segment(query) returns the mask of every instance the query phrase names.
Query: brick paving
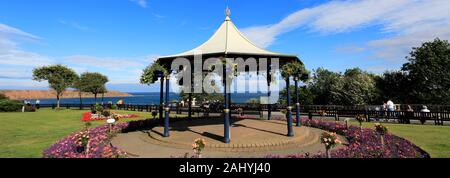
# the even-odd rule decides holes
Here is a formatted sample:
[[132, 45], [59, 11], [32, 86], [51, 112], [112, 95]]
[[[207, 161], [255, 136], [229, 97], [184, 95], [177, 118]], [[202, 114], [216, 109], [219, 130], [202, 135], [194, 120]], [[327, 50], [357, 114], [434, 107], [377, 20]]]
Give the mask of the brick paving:
[[222, 142], [223, 128], [222, 120], [218, 119], [212, 120], [203, 120], [185, 121], [173, 123], [170, 128], [170, 137], [162, 137], [163, 127], [156, 127], [150, 130], [146, 130], [128, 133], [120, 134], [112, 140], [112, 144], [138, 157], [181, 157], [187, 153], [192, 154], [191, 146], [196, 138], [201, 138], [205, 139], [207, 143], [203, 153], [205, 157], [259, 157], [272, 154], [314, 153], [325, 150], [319, 141], [320, 135], [323, 131], [318, 129], [306, 127], [293, 127], [295, 136], [291, 137], [286, 137], [287, 129], [286, 122], [272, 120], [272, 121], [252, 119], [236, 120], [232, 122], [231, 131], [231, 141], [228, 145]]

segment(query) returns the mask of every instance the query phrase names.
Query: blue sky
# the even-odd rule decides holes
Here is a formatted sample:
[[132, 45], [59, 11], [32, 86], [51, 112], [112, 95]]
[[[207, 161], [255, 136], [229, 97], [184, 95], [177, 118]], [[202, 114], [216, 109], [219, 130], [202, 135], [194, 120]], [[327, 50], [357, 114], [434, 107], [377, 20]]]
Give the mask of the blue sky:
[[322, 66], [334, 71], [343, 71], [348, 68], [357, 67], [376, 73], [397, 69], [405, 62], [404, 58], [413, 47], [437, 37], [448, 40], [450, 36], [450, 0], [348, 0], [344, 1], [292, 0], [277, 1], [273, 0], [231, 0], [227, 3], [223, 0], [81, 0], [74, 1], [36, 0], [0, 1], [0, 89], [46, 89], [47, 83], [39, 83], [31, 80], [31, 71], [34, 67], [58, 63], [66, 65], [81, 73], [87, 71], [105, 73], [110, 79], [109, 88], [113, 90], [130, 91], [157, 91], [157, 86], [149, 86], [139, 85], [138, 79], [142, 69], [152, 62], [157, 56], [179, 53], [193, 48], [207, 40], [224, 20], [224, 10], [227, 4], [231, 9], [231, 19], [242, 32], [259, 45], [273, 51], [296, 54], [303, 60], [309, 70]]

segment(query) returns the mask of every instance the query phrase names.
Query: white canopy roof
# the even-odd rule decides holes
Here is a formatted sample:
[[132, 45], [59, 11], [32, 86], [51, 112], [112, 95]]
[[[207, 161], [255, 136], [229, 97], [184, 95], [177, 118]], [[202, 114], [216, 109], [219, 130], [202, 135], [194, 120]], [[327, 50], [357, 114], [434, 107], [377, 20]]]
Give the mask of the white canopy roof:
[[188, 51], [179, 54], [168, 56], [163, 56], [159, 59], [168, 58], [172, 58], [192, 56], [202, 53], [202, 55], [213, 54], [243, 54], [247, 55], [268, 56], [291, 57], [297, 57], [294, 55], [290, 55], [273, 52], [258, 47], [242, 34], [229, 18], [230, 12], [227, 8], [226, 14], [226, 18], [219, 28], [210, 39], [198, 47]]

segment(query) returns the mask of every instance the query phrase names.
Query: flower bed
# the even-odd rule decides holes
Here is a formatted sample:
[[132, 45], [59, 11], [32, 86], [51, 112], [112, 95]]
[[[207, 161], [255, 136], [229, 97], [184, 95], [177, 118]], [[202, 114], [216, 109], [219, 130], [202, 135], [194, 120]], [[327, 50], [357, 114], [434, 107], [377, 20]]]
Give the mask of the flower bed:
[[89, 140], [86, 147], [80, 148], [79, 138], [82, 133], [87, 131], [82, 131], [73, 133], [54, 144], [44, 151], [43, 156], [45, 158], [114, 158], [119, 157], [126, 156], [126, 153], [118, 149], [110, 144], [110, 141], [114, 134], [118, 132], [129, 125], [126, 123], [120, 123], [112, 126], [112, 131], [110, 134], [108, 125], [100, 126], [88, 129], [87, 132]]
[[[83, 122], [96, 121], [102, 120], [106, 120], [108, 119], [112, 117], [110, 117], [105, 117], [97, 114], [93, 114], [90, 112], [84, 112], [81, 119]], [[135, 118], [139, 117], [138, 115], [134, 114], [113, 114], [112, 118], [120, 119], [131, 118]]]
[[[99, 127], [89, 128], [87, 131], [89, 138], [88, 145], [80, 150], [79, 139], [79, 135], [83, 134], [87, 130], [84, 130], [73, 133], [57, 142], [44, 151], [43, 156], [45, 158], [112, 158], [125, 157], [127, 156], [126, 152], [119, 149], [111, 145], [110, 141], [116, 133], [125, 132], [130, 132], [138, 130], [144, 128], [150, 128], [155, 126], [161, 124], [161, 120], [151, 119], [145, 120], [139, 120], [135, 121], [125, 122], [114, 124], [111, 128], [111, 133], [108, 125], [98, 126]], [[181, 121], [184, 118], [171, 118], [171, 122]]]
[[[301, 119], [301, 123], [306, 126], [312, 127], [336, 133], [345, 137], [348, 141], [348, 145], [342, 148], [331, 151], [331, 157], [336, 158], [428, 158], [429, 154], [407, 140], [388, 133], [384, 134], [384, 146], [381, 145], [380, 138], [376, 131], [371, 129], [363, 129], [362, 134], [360, 128], [355, 126], [350, 126], [348, 130], [345, 125], [334, 122], [328, 122], [317, 120]], [[130, 132], [146, 128], [150, 128], [155, 126], [161, 124], [161, 120], [150, 119], [142, 120], [120, 123], [113, 125], [110, 134], [109, 125], [104, 125], [88, 129], [87, 131], [89, 138], [86, 148], [80, 150], [79, 136], [83, 131], [73, 133], [54, 144], [43, 153], [44, 158], [109, 158], [126, 157], [126, 152], [120, 150], [110, 144], [111, 139], [114, 137], [115, 133], [124, 132]], [[279, 158], [283, 157], [288, 158], [326, 158], [325, 152], [312, 155], [306, 154], [296, 154], [284, 156], [278, 155], [267, 155], [266, 158]], [[171, 118], [171, 123], [187, 119], [181, 118]], [[219, 117], [216, 119], [222, 119]]]
[[[301, 119], [301, 123], [305, 126], [312, 127], [336, 133], [345, 137], [348, 141], [348, 143], [345, 147], [331, 151], [331, 157], [336, 158], [430, 158], [429, 154], [409, 141], [400, 137], [387, 133], [384, 136], [384, 147], [380, 141], [380, 135], [375, 130], [369, 129], [361, 129], [355, 126], [351, 126], [347, 129], [345, 125], [340, 123], [306, 119]], [[278, 158], [282, 157], [293, 158], [304, 158], [308, 157], [315, 158], [326, 158], [325, 152], [312, 155], [306, 154], [294, 154], [285, 156], [275, 155], [267, 155], [267, 158]]]
[[258, 117], [249, 115], [244, 115], [242, 116], [236, 116], [240, 119], [255, 119]]

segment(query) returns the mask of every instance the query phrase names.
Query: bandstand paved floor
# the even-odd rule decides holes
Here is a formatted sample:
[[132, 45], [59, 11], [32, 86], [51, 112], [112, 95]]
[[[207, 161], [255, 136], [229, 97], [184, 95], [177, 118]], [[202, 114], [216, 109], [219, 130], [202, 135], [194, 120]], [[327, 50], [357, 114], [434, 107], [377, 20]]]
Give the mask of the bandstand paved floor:
[[[223, 119], [209, 119], [207, 120], [202, 120], [184, 121], [171, 123], [170, 132], [170, 137], [162, 137], [163, 127], [155, 127], [149, 130], [145, 130], [119, 134], [111, 141], [113, 145], [129, 153], [130, 157], [147, 157], [154, 158], [183, 157], [186, 153], [193, 155], [192, 145], [196, 138], [203, 138], [207, 142], [206, 147], [202, 153], [203, 157], [262, 157], [271, 154], [283, 155], [301, 153], [308, 153], [313, 154], [320, 151], [324, 152], [324, 146], [318, 141], [323, 130], [303, 126], [297, 127], [293, 126], [295, 137], [286, 137], [287, 127], [285, 121], [249, 119], [233, 120], [230, 128], [231, 134], [231, 141], [228, 145], [222, 142], [223, 136]], [[343, 137], [339, 138], [345, 142]]]

